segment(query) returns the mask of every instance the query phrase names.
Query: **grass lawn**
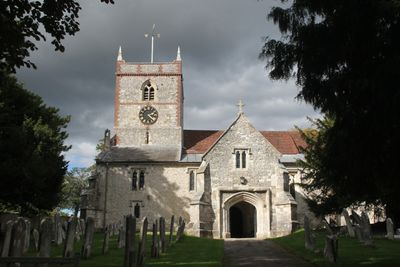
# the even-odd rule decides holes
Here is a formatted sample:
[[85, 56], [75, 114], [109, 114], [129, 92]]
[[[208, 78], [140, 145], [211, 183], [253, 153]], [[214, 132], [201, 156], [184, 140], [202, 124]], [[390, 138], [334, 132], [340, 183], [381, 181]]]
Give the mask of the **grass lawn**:
[[[217, 267], [221, 266], [223, 251], [223, 240], [217, 240], [201, 238], [189, 236], [184, 236], [182, 240], [168, 248], [166, 253], [163, 254], [157, 259], [150, 258], [151, 235], [148, 235], [146, 243], [146, 254], [144, 266], [155, 266], [159, 267], [176, 266], [211, 267]], [[117, 236], [110, 237], [109, 250], [106, 255], [102, 255], [103, 234], [97, 233], [95, 235], [91, 259], [85, 260], [81, 260], [80, 266], [85, 267], [119, 267], [123, 266], [124, 249], [117, 249]], [[62, 246], [56, 246], [52, 248], [52, 257], [59, 256], [62, 254]], [[80, 252], [82, 241], [75, 243], [75, 251]]]
[[358, 242], [357, 240], [346, 237], [339, 237], [339, 244], [338, 261], [336, 264], [328, 262], [323, 258], [324, 238], [324, 233], [316, 233], [317, 239], [317, 248], [322, 252], [316, 254], [305, 249], [304, 244], [304, 230], [300, 230], [288, 236], [272, 239], [272, 240], [293, 253], [320, 267], [331, 266], [343, 267], [352, 266], [378, 267], [396, 266], [400, 266], [400, 240], [395, 240], [393, 241], [382, 238], [374, 239], [375, 247], [367, 247]]

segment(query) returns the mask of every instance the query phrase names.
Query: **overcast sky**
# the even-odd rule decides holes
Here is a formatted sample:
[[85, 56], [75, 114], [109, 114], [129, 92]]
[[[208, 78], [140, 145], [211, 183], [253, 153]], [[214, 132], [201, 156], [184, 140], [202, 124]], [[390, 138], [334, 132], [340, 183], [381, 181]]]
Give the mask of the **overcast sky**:
[[226, 129], [236, 116], [238, 100], [243, 100], [245, 113], [255, 127], [261, 130], [288, 130], [296, 125], [302, 127], [308, 125], [307, 116], [314, 117], [318, 116], [312, 107], [295, 99], [299, 89], [295, 85], [293, 81], [284, 82], [270, 81], [264, 68], [264, 63], [257, 58], [265, 36], [279, 38], [279, 32], [272, 22], [266, 20], [266, 15], [272, 5], [277, 5], [280, 1], [234, 0], [116, 0], [116, 5], [103, 5], [98, 1], [81, 1], [82, 7], [79, 20], [81, 29], [75, 36], [69, 37], [64, 42], [66, 49], [64, 53], [55, 52], [50, 42], [39, 44], [39, 50], [31, 55], [31, 60], [37, 64], [38, 70], [21, 69], [17, 75], [27, 88], [40, 95], [48, 105], [58, 107], [62, 114], [73, 116], [68, 128], [69, 136], [68, 143], [74, 147], [66, 154], [71, 166], [85, 167], [91, 165], [95, 156], [95, 145], [103, 135], [105, 128], [113, 128], [113, 113], [115, 81], [115, 63], [119, 45], [121, 45], [124, 59], [129, 62], [150, 62], [150, 40], [145, 38], [144, 34], [150, 32], [154, 22], [161, 37], [155, 41], [155, 61], [173, 61], [176, 57], [177, 46], [180, 45], [183, 64], [185, 99], [185, 129]]

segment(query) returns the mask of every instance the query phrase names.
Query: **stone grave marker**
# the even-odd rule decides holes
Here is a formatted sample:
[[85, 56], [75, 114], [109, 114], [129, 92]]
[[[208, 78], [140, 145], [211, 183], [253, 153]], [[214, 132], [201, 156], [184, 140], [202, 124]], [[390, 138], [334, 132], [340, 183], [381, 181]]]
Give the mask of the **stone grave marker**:
[[94, 231], [94, 225], [95, 223], [93, 218], [88, 216], [85, 227], [85, 232], [82, 249], [82, 254], [81, 252], [82, 258], [86, 259], [90, 257], [91, 255], [93, 243]]
[[334, 233], [332, 229], [326, 220], [322, 220], [322, 224], [325, 228], [328, 233], [328, 235], [333, 235]]
[[81, 236], [83, 237], [85, 234], [85, 232], [86, 228], [85, 230], [86, 223], [84, 219], [80, 219], [80, 226]]
[[176, 236], [176, 242], [179, 242], [183, 236], [185, 227], [185, 222], [184, 220], [180, 220], [180, 226], [179, 224]]
[[121, 225], [119, 226], [118, 243], [118, 248], [124, 248], [125, 246], [125, 230], [123, 226]]
[[157, 232], [158, 224], [156, 219], [154, 224], [153, 222], [152, 237], [151, 255], [151, 257], [156, 258], [159, 256], [158, 253], [159, 252], [158, 247], [158, 236]]
[[39, 249], [39, 231], [37, 229], [33, 229], [32, 232], [32, 242], [34, 249], [34, 250], [36, 253]]
[[353, 222], [353, 224], [356, 224], [360, 225], [361, 228], [362, 221], [360, 216], [353, 210], [352, 211], [352, 215], [351, 215]]
[[160, 248], [162, 253], [165, 253], [166, 251], [166, 234], [165, 219], [164, 217], [160, 217]]
[[391, 240], [394, 240], [394, 225], [392, 220], [390, 219], [392, 218], [387, 218], [386, 221], [386, 229], [387, 233], [386, 237]]
[[14, 257], [20, 257], [23, 255], [26, 237], [25, 238], [26, 232], [26, 223], [24, 218], [20, 217], [19, 217], [13, 226], [11, 238], [10, 248], [10, 252], [9, 256]]
[[109, 225], [109, 226], [105, 228], [104, 233], [103, 243], [102, 252], [103, 255], [108, 253], [109, 247], [109, 243], [110, 233], [112, 232], [111, 229], [111, 225]]
[[335, 262], [337, 261], [338, 253], [338, 239], [336, 235], [328, 235], [325, 240], [324, 255], [330, 262]]
[[354, 238], [355, 236], [355, 232], [353, 227], [351, 221], [350, 217], [346, 209], [343, 209], [342, 214], [344, 216], [346, 224], [347, 230], [348, 233], [350, 237]]
[[25, 237], [23, 249], [23, 254], [27, 252], [28, 252], [30, 246], [31, 232], [31, 222], [29, 220], [25, 219], [26, 228], [25, 231]]
[[148, 223], [147, 217], [144, 217], [142, 221], [139, 238], [139, 244], [137, 260], [137, 266], [141, 266], [144, 264], [144, 260], [146, 244], [147, 235]]
[[124, 267], [133, 267], [136, 265], [135, 254], [135, 246], [136, 226], [136, 217], [130, 215], [126, 217], [126, 227], [125, 244]]
[[356, 238], [357, 236], [357, 239], [359, 242], [363, 242], [364, 241], [362, 231], [360, 225], [355, 225], [354, 227]]
[[169, 241], [169, 245], [173, 244], [172, 243], [174, 230], [174, 215], [171, 216], [170, 226]]
[[10, 220], [6, 222], [5, 226], [5, 230], [4, 234], [3, 243], [1, 254], [1, 257], [8, 257], [10, 252], [11, 239], [13, 226], [14, 225], [14, 221]]
[[316, 246], [316, 242], [315, 237], [312, 232], [310, 222], [308, 217], [306, 216], [304, 216], [304, 225], [305, 243], [305, 248], [311, 251], [315, 251]]
[[44, 218], [46, 219], [42, 219], [40, 226], [39, 250], [39, 252], [38, 256], [41, 257], [50, 257], [50, 251], [52, 238], [54, 231], [53, 222], [51, 218]]
[[372, 233], [371, 232], [371, 227], [368, 215], [364, 212], [362, 212], [361, 217], [361, 227], [363, 239], [365, 245], [373, 245]]
[[69, 222], [67, 222], [67, 228], [66, 239], [64, 245], [64, 249], [63, 256], [66, 257], [73, 257], [74, 255], [74, 243], [76, 230], [77, 222], [76, 218], [71, 219], [73, 220], [69, 220]]

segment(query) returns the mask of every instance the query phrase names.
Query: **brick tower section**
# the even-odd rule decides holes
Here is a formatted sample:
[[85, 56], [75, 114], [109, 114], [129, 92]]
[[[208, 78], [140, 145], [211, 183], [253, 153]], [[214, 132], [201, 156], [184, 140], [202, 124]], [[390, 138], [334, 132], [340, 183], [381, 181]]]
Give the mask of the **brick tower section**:
[[[122, 60], [117, 60], [116, 67], [115, 102], [114, 121], [114, 130], [116, 134], [117, 146], [123, 147], [156, 146], [167, 146], [182, 147], [183, 117], [183, 86], [182, 63], [180, 60], [166, 63], [129, 63]], [[158, 117], [155, 123], [151, 124], [146, 124], [141, 121], [139, 114], [141, 110], [144, 106], [150, 106], [156, 109], [158, 113]], [[154, 89], [154, 99], [145, 99], [143, 90], [149, 82]]]

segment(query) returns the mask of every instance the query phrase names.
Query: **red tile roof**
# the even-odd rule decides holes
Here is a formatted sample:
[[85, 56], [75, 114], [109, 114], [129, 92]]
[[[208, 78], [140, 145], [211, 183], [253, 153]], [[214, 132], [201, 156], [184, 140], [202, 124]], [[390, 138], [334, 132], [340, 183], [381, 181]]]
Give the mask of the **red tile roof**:
[[[280, 153], [285, 154], [296, 154], [301, 153], [298, 147], [306, 147], [306, 143], [302, 138], [299, 132], [295, 131], [259, 131]], [[184, 130], [184, 146], [187, 154], [202, 154], [206, 152], [217, 140], [223, 133], [223, 131], [209, 130]]]

